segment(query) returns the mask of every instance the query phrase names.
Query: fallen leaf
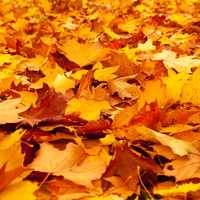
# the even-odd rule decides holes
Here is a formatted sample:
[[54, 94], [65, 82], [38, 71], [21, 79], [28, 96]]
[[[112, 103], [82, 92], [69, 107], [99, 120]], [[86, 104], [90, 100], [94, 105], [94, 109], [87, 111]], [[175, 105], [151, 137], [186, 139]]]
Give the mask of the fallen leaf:
[[118, 176], [120, 176], [122, 179], [128, 186], [133, 192], [136, 192], [137, 186], [139, 181], [137, 167], [142, 167], [142, 169], [150, 170], [155, 172], [159, 172], [160, 170], [159, 166], [152, 160], [148, 158], [143, 158], [134, 153], [127, 145], [121, 145], [116, 147], [115, 153], [115, 157], [111, 162], [105, 174], [105, 177]]
[[113, 74], [117, 71], [118, 67], [117, 66], [115, 67], [111, 67], [103, 68], [103, 65], [100, 63], [98, 63], [94, 65], [93, 69], [96, 69], [94, 73], [94, 78], [99, 81], [109, 81], [117, 77], [117, 75]]
[[18, 143], [12, 145], [12, 146], [9, 147], [11, 148], [1, 149], [0, 152], [0, 167], [2, 167], [6, 162], [6, 167], [8, 171], [11, 170], [18, 168], [23, 166], [24, 156], [24, 154], [22, 154], [21, 146], [19, 142], [16, 142]]
[[35, 197], [33, 193], [38, 189], [38, 186], [36, 185], [38, 184], [27, 181], [21, 181], [10, 184], [5, 190], [3, 190], [0, 194], [0, 200], [9, 200], [13, 199], [18, 200], [36, 200], [36, 195]]
[[200, 178], [200, 167], [199, 162], [200, 164], [200, 159], [199, 155], [190, 155], [188, 156], [180, 157], [169, 163], [165, 166], [164, 170], [164, 174], [167, 176], [174, 176], [176, 179], [176, 181], [183, 181], [188, 179], [199, 178]]
[[163, 145], [170, 147], [174, 153], [180, 156], [184, 156], [190, 154], [188, 153], [192, 153], [197, 154], [199, 151], [194, 147], [192, 143], [181, 140], [158, 132], [143, 126], [135, 126], [136, 131], [138, 131], [144, 138], [147, 137], [146, 139], [149, 140], [155, 140], [159, 142]]
[[12, 170], [8, 171], [4, 171], [6, 170], [6, 163], [0, 170], [0, 175], [1, 179], [0, 182], [0, 191], [1, 191], [5, 188], [15, 179], [21, 174], [24, 172], [24, 168], [20, 167], [21, 168], [16, 168]]
[[86, 200], [122, 200], [124, 199], [116, 195], [110, 195], [108, 196], [103, 197], [105, 196], [99, 196], [86, 198]]
[[187, 183], [179, 185], [178, 185], [174, 187], [163, 189], [154, 190], [155, 193], [164, 196], [172, 194], [182, 193], [186, 193], [199, 190], [200, 188], [200, 184], [198, 183]]
[[74, 40], [68, 40], [63, 46], [59, 45], [59, 48], [69, 60], [74, 62], [78, 64], [81, 67], [91, 64], [95, 63], [96, 62], [106, 54], [106, 50], [99, 45], [94, 43], [95, 44], [91, 43], [81, 44], [78, 42]]
[[146, 103], [149, 104], [155, 102], [157, 102], [159, 106], [160, 107], [164, 107], [167, 102], [168, 100], [169, 102], [169, 97], [166, 88], [163, 83], [159, 80], [150, 80], [145, 83], [144, 90], [141, 94], [138, 100], [138, 109], [141, 109]]
[[100, 114], [102, 110], [109, 109], [111, 108], [108, 102], [104, 100], [105, 101], [86, 100], [88, 99], [82, 98], [74, 98], [68, 102], [67, 105], [65, 112], [65, 114], [69, 114], [74, 113], [80, 114], [80, 116], [82, 119], [89, 120], [97, 120], [100, 118]]
[[138, 113], [138, 106], [139, 105], [135, 104], [131, 106], [129, 106], [120, 111], [115, 115], [112, 123], [112, 127], [115, 128], [119, 128], [124, 126], [128, 126], [131, 121], [136, 114]]
[[199, 67], [200, 65], [200, 59], [199, 59], [194, 56], [188, 56], [176, 57], [176, 53], [172, 51], [166, 50], [164, 50], [160, 53], [154, 54], [153, 59], [156, 60], [163, 60], [164, 63], [167, 68], [172, 68], [179, 72], [187, 73], [191, 73], [191, 69], [195, 67]]
[[[21, 102], [21, 98], [19, 98], [15, 99], [5, 100], [5, 101], [0, 103], [0, 113], [1, 115], [0, 120], [0, 124], [13, 123], [17, 123], [23, 120], [23, 116], [22, 118], [19, 114], [27, 109], [25, 105], [20, 104]], [[8, 112], [9, 111], [11, 112]]]
[[[173, 70], [169, 69], [168, 72], [168, 77], [163, 77], [162, 80], [163, 82], [166, 86], [168, 93], [170, 96], [171, 97], [172, 97], [174, 101], [176, 101], [180, 100], [180, 96], [182, 92], [184, 84], [185, 84], [190, 77], [190, 75], [186, 73], [175, 73]], [[176, 85], [176, 87], [173, 86]]]
[[53, 86], [56, 92], [66, 93], [64, 92], [67, 90], [75, 87], [75, 82], [72, 80], [68, 78], [64, 75], [58, 74], [53, 82]]
[[122, 99], [127, 98], [136, 99], [140, 96], [141, 90], [140, 92], [140, 87], [135, 84], [131, 84], [127, 82], [129, 80], [136, 77], [135, 76], [134, 74], [133, 76], [129, 76], [123, 77], [116, 79], [113, 80], [109, 82], [109, 86], [112, 93], [113, 95], [116, 92]]
[[61, 118], [64, 116], [64, 109], [66, 105], [66, 101], [64, 96], [55, 92], [54, 90], [48, 89], [46, 91], [42, 90], [39, 95], [39, 100], [36, 105], [35, 107], [31, 107], [29, 110], [20, 113], [20, 116], [22, 116], [25, 122], [30, 123], [28, 124], [32, 125], [36, 124], [42, 121], [53, 120]]
[[185, 83], [183, 86], [182, 92], [181, 95], [181, 101], [184, 102], [190, 102], [196, 105], [199, 105], [200, 103], [200, 97], [199, 93], [200, 89], [199, 84], [197, 84], [200, 80], [200, 75], [199, 77], [200, 71], [200, 69], [197, 69], [192, 75], [190, 79], [186, 82]]
[[[55, 175], [60, 175], [64, 176], [68, 180], [70, 180], [77, 184], [84, 185], [88, 187], [92, 187], [92, 181], [100, 178], [105, 171], [107, 166], [107, 163], [101, 155], [91, 156], [87, 156], [83, 149], [79, 146], [72, 143], [69, 143], [64, 150], [59, 150], [47, 143], [42, 144], [37, 156], [34, 161], [28, 166], [35, 170], [45, 172], [52, 173]], [[49, 157], [49, 153], [51, 156]]]
[[10, 148], [18, 142], [19, 142], [21, 138], [25, 132], [23, 129], [17, 129], [16, 131], [12, 133], [7, 136], [6, 136], [1, 140], [0, 141], [0, 151], [2, 150], [6, 150]]

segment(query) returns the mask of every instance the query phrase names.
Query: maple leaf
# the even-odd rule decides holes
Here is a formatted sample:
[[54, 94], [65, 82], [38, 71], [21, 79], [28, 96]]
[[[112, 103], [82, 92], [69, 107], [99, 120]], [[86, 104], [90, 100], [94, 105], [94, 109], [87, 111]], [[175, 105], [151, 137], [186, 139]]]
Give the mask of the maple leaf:
[[66, 101], [64, 96], [55, 92], [54, 90], [48, 89], [45, 91], [42, 89], [40, 92], [39, 96], [39, 100], [36, 105], [35, 107], [32, 107], [28, 110], [24, 112], [21, 112], [20, 115], [21, 116], [23, 117], [25, 122], [27, 122], [32, 125], [39, 123], [40, 121], [51, 120], [59, 119], [63, 117], [64, 115], [64, 109], [66, 105]]
[[122, 110], [115, 115], [112, 123], [112, 127], [115, 128], [119, 128], [124, 126], [128, 126], [131, 121], [133, 118], [138, 112], [138, 106], [139, 105], [135, 104], [131, 106], [129, 106], [127, 107]]
[[12, 133], [7, 136], [6, 136], [1, 140], [0, 141], [0, 150], [5, 150], [10, 148], [18, 142], [19, 142], [21, 138], [25, 132], [23, 129], [20, 129], [16, 130], [16, 131]]
[[[88, 186], [86, 187], [91, 187], [92, 185], [91, 181], [95, 180], [100, 178], [105, 171], [107, 166], [107, 164], [101, 154], [92, 156], [87, 156], [81, 147], [70, 142], [63, 151], [59, 150], [47, 143], [43, 143], [39, 151], [37, 156], [33, 162], [28, 166], [35, 170], [45, 172], [52, 173], [55, 175], [60, 175], [64, 176], [68, 180], [70, 180], [78, 184]], [[51, 157], [47, 156], [51, 153]]]
[[[170, 96], [171, 97], [176, 101], [178, 101], [180, 98], [181, 93], [184, 85], [186, 82], [190, 77], [190, 75], [186, 73], [177, 73], [177, 74], [172, 70], [169, 69], [168, 72], [168, 77], [163, 77], [162, 80], [163, 82], [166, 86], [168, 93]], [[173, 86], [176, 85], [176, 87]]]
[[138, 176], [137, 167], [140, 166], [144, 169], [151, 170], [155, 172], [159, 172], [160, 170], [159, 166], [150, 159], [142, 158], [133, 152], [131, 150], [127, 145], [121, 145], [116, 147], [115, 154], [115, 158], [111, 161], [110, 165], [105, 174], [105, 177], [110, 177], [116, 175], [116, 176], [120, 176], [122, 179], [128, 186], [132, 191], [136, 191], [138, 182]]
[[131, 20], [131, 18], [127, 20], [123, 23], [121, 23], [118, 25], [119, 29], [123, 30], [124, 31], [130, 33], [134, 33], [132, 32], [136, 31], [137, 27], [138, 27], [139, 23], [138, 19], [136, 19], [132, 18]]
[[[10, 148], [2, 149], [0, 151], [0, 166], [2, 166], [6, 163], [7, 163], [6, 168], [7, 166], [7, 170], [12, 170], [16, 168], [18, 168], [22, 166], [23, 166], [24, 156], [25, 155], [21, 153], [21, 145], [19, 143], [15, 143], [17, 144], [11, 146]], [[14, 155], [16, 156], [13, 156]]]
[[138, 51], [138, 50], [141, 51], [154, 51], [156, 48], [153, 44], [151, 39], [149, 39], [143, 44], [139, 43], [138, 46], [139, 47], [135, 50]]
[[113, 74], [117, 71], [118, 67], [119, 66], [114, 67], [111, 67], [103, 68], [103, 65], [102, 64], [98, 62], [98, 63], [94, 65], [93, 69], [96, 69], [94, 73], [94, 78], [99, 81], [109, 81], [117, 77], [117, 75]]
[[108, 56], [105, 57], [101, 62], [104, 66], [109, 67], [118, 66], [118, 69], [116, 73], [114, 73], [118, 75], [119, 76], [127, 76], [137, 74], [135, 73], [139, 72], [139, 67], [129, 60], [129, 59], [125, 53], [118, 52], [114, 51], [110, 51], [108, 55]]
[[56, 92], [66, 93], [64, 92], [67, 90], [75, 87], [75, 85], [74, 81], [66, 77], [65, 75], [57, 74], [57, 75], [54, 81], [53, 82], [53, 86]]
[[102, 196], [90, 197], [86, 199], [88, 200], [123, 200], [123, 198], [116, 195], [110, 195], [106, 196]]
[[5, 171], [6, 167], [6, 163], [0, 170], [0, 178], [1, 176], [0, 185], [0, 191], [1, 191], [5, 188], [16, 178], [21, 174], [25, 171], [24, 170], [22, 167], [16, 168], [14, 169], [9, 171]]
[[199, 178], [200, 176], [200, 167], [199, 162], [200, 164], [200, 159], [199, 155], [192, 155], [191, 153], [191, 155], [178, 158], [171, 162], [166, 165], [164, 169], [164, 174], [168, 176], [174, 176], [176, 179], [176, 181], [181, 181], [194, 178]]
[[118, 176], [110, 176], [112, 177], [104, 178], [104, 179], [110, 183], [111, 185], [112, 183], [112, 187], [109, 188], [107, 192], [106, 190], [106, 194], [116, 194], [121, 195], [119, 196], [125, 199], [126, 199], [133, 194], [133, 192], [123, 180], [123, 179]]
[[196, 105], [199, 105], [200, 103], [200, 96], [199, 94], [200, 88], [199, 84], [197, 84], [200, 80], [200, 69], [197, 69], [192, 75], [190, 79], [186, 82], [185, 83], [183, 86], [182, 92], [181, 95], [181, 101], [184, 102], [190, 102]]
[[115, 79], [109, 82], [109, 86], [113, 95], [116, 91], [122, 99], [126, 98], [137, 99], [140, 95], [140, 91], [139, 86], [138, 86], [135, 84], [131, 84], [127, 82], [129, 80], [136, 77], [135, 76], [136, 75], [131, 76], [128, 76]]
[[65, 112], [65, 114], [69, 114], [74, 113], [80, 114], [80, 117], [86, 120], [98, 120], [100, 117], [100, 112], [105, 109], [109, 109], [111, 108], [108, 102], [104, 100], [105, 101], [86, 100], [88, 99], [82, 98], [78, 98], [80, 99], [74, 98], [68, 102], [67, 105]]
[[0, 103], [0, 113], [1, 115], [0, 120], [0, 124], [12, 123], [16, 123], [22, 121], [23, 119], [23, 117], [19, 116], [19, 114], [27, 109], [25, 105], [20, 104], [21, 102], [21, 98], [16, 98], [18, 99], [14, 99], [6, 100]]
[[47, 183], [48, 189], [53, 194], [58, 196], [59, 200], [66, 200], [77, 199], [82, 198], [86, 196], [87, 197], [91, 195], [92, 195], [92, 193], [88, 191], [86, 187], [79, 185], [76, 184], [70, 181], [66, 180], [52, 180]]
[[171, 136], [166, 135], [153, 130], [145, 127], [143, 126], [134, 126], [136, 130], [137, 131], [145, 138], [146, 136], [148, 140], [156, 140], [160, 142], [162, 144], [171, 148], [174, 153], [180, 156], [188, 155], [190, 153], [198, 153], [198, 152], [197, 148], [194, 147], [192, 143], [187, 142], [176, 138], [174, 138]]
[[187, 73], [191, 73], [191, 69], [195, 67], [199, 67], [200, 65], [200, 59], [199, 59], [194, 56], [188, 56], [176, 57], [176, 53], [172, 51], [166, 50], [164, 50], [160, 53], [154, 54], [153, 59], [156, 60], [163, 60], [164, 63], [167, 68], [172, 68], [179, 72]]
[[61, 50], [68, 59], [76, 63], [81, 67], [91, 64], [95, 63], [107, 53], [106, 50], [99, 45], [95, 43], [94, 44], [92, 43], [81, 44], [75, 40], [69, 40], [62, 46], [59, 45], [59, 49]]
[[163, 195], [165, 196], [170, 194], [185, 193], [199, 190], [200, 188], [200, 183], [184, 183], [186, 184], [177, 185], [174, 187], [163, 189], [156, 189], [153, 191], [157, 194]]
[[9, 200], [13, 199], [18, 200], [36, 200], [36, 195], [35, 197], [33, 193], [38, 189], [38, 186], [36, 185], [38, 184], [27, 181], [19, 181], [11, 184], [5, 189], [0, 193], [0, 200]]
[[149, 104], [155, 102], [157, 102], [160, 107], [162, 107], [166, 104], [169, 99], [169, 97], [166, 89], [163, 83], [159, 80], [152, 80], [145, 82], [145, 84], [144, 90], [141, 94], [138, 100], [138, 109], [141, 109], [146, 103]]

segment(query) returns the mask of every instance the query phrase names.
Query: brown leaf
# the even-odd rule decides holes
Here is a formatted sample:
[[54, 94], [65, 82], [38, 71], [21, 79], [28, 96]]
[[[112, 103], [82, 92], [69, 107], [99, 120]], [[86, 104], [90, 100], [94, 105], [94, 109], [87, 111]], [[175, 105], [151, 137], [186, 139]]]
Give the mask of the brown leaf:
[[145, 158], [143, 158], [134, 153], [127, 145], [121, 145], [116, 147], [115, 154], [115, 159], [111, 161], [110, 165], [105, 174], [105, 177], [110, 177], [116, 175], [120, 176], [134, 192], [136, 190], [138, 182], [138, 173], [137, 168], [140, 167], [143, 169], [149, 170], [155, 172], [160, 172], [160, 168], [153, 160]]
[[0, 170], [0, 178], [1, 176], [0, 183], [0, 191], [1, 191], [6, 187], [16, 178], [23, 173], [25, 169], [21, 167], [13, 169], [9, 171], [6, 171], [6, 164], [2, 166]]
[[57, 120], [63, 117], [66, 104], [66, 101], [64, 96], [55, 92], [55, 91], [51, 89], [46, 89], [48, 90], [42, 89], [39, 95], [39, 100], [36, 105], [35, 107], [32, 107], [28, 110], [20, 114], [24, 119], [24, 121], [32, 125], [36, 124], [42, 121], [55, 120]]

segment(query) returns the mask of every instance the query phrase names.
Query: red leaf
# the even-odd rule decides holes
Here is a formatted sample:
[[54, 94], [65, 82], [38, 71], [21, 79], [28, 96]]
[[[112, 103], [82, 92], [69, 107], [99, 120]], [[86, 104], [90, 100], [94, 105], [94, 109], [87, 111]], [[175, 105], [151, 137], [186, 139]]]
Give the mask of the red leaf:
[[160, 119], [161, 113], [161, 112], [157, 103], [152, 103], [149, 105], [145, 105], [136, 116], [132, 119], [132, 123], [137, 124], [142, 124], [150, 128], [155, 129]]
[[141, 167], [142, 169], [149, 170], [155, 172], [159, 172], [160, 168], [153, 160], [145, 158], [139, 157], [138, 155], [131, 151], [131, 149], [126, 145], [117, 146], [116, 149], [115, 159], [111, 161], [110, 165], [105, 174], [106, 177], [110, 177], [116, 175], [120, 176], [127, 184], [132, 190], [136, 190], [138, 182], [138, 174], [137, 167]]
[[16, 178], [21, 174], [24, 172], [24, 168], [21, 167], [13, 169], [9, 171], [5, 171], [6, 167], [6, 163], [0, 170], [0, 178], [1, 176], [0, 183], [0, 191], [1, 191], [8, 185]]
[[44, 90], [44, 89], [40, 91], [39, 96], [39, 100], [36, 106], [37, 107], [32, 107], [28, 110], [20, 114], [21, 116], [25, 118], [25, 122], [26, 122], [32, 125], [36, 124], [42, 121], [55, 120], [57, 120], [63, 117], [64, 117], [64, 112], [66, 104], [66, 101], [64, 96], [55, 92], [54, 90], [50, 89]]

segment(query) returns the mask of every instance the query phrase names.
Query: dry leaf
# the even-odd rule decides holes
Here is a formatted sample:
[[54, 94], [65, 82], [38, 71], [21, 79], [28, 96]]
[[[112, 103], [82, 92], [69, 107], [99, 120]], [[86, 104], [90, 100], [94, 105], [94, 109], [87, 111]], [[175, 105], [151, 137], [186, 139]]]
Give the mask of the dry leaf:
[[76, 63], [81, 67], [91, 64], [95, 63], [96, 62], [106, 54], [106, 50], [100, 46], [101, 45], [91, 43], [81, 44], [78, 42], [74, 40], [68, 40], [63, 46], [59, 46], [60, 49], [70, 61], [72, 61]]
[[198, 154], [196, 153], [200, 152], [194, 147], [192, 143], [186, 142], [182, 140], [175, 138], [174, 138], [171, 136], [166, 135], [153, 130], [145, 127], [143, 126], [135, 126], [136, 131], [138, 131], [143, 137], [147, 137], [148, 140], [156, 140], [162, 144], [162, 145], [169, 146], [175, 154], [179, 155], [180, 156], [184, 156], [189, 154], [190, 153]]
[[127, 98], [136, 99], [140, 96], [141, 90], [140, 92], [139, 86], [136, 86], [138, 85], [131, 83], [133, 84], [128, 83], [127, 81], [133, 78], [135, 78], [135, 75], [131, 76], [128, 76], [115, 79], [109, 82], [109, 86], [112, 93], [113, 95], [116, 92], [122, 99]]
[[38, 186], [36, 185], [38, 184], [27, 181], [19, 181], [21, 182], [17, 182], [13, 183], [8, 187], [0, 193], [0, 200], [9, 200], [13, 199], [18, 200], [36, 200], [36, 195], [35, 197], [33, 193], [38, 189]]
[[88, 100], [84, 98], [75, 98], [71, 100], [67, 103], [66, 111], [65, 109], [65, 114], [69, 114], [74, 113], [80, 114], [80, 117], [86, 120], [97, 120], [100, 118], [100, 114], [102, 110], [110, 109], [111, 108], [108, 102], [106, 101], [102, 101]]
[[[105, 172], [107, 165], [106, 161], [104, 159], [102, 154], [97, 155], [93, 156], [87, 156], [83, 149], [77, 145], [73, 144], [74, 143], [69, 143], [63, 151], [59, 150], [47, 143], [42, 144], [37, 156], [33, 162], [28, 166], [35, 170], [45, 172], [52, 173], [55, 175], [62, 175], [67, 179], [72, 181], [78, 184], [83, 185], [90, 187], [92, 186], [92, 181], [101, 178], [102, 174]], [[51, 156], [49, 157], [49, 153]]]
[[27, 109], [27, 107], [21, 104], [21, 98], [17, 98], [17, 99], [6, 100], [6, 101], [0, 103], [0, 113], [1, 115], [0, 120], [0, 124], [12, 123], [16, 123], [22, 121], [23, 119], [23, 117], [19, 116], [19, 114]]

